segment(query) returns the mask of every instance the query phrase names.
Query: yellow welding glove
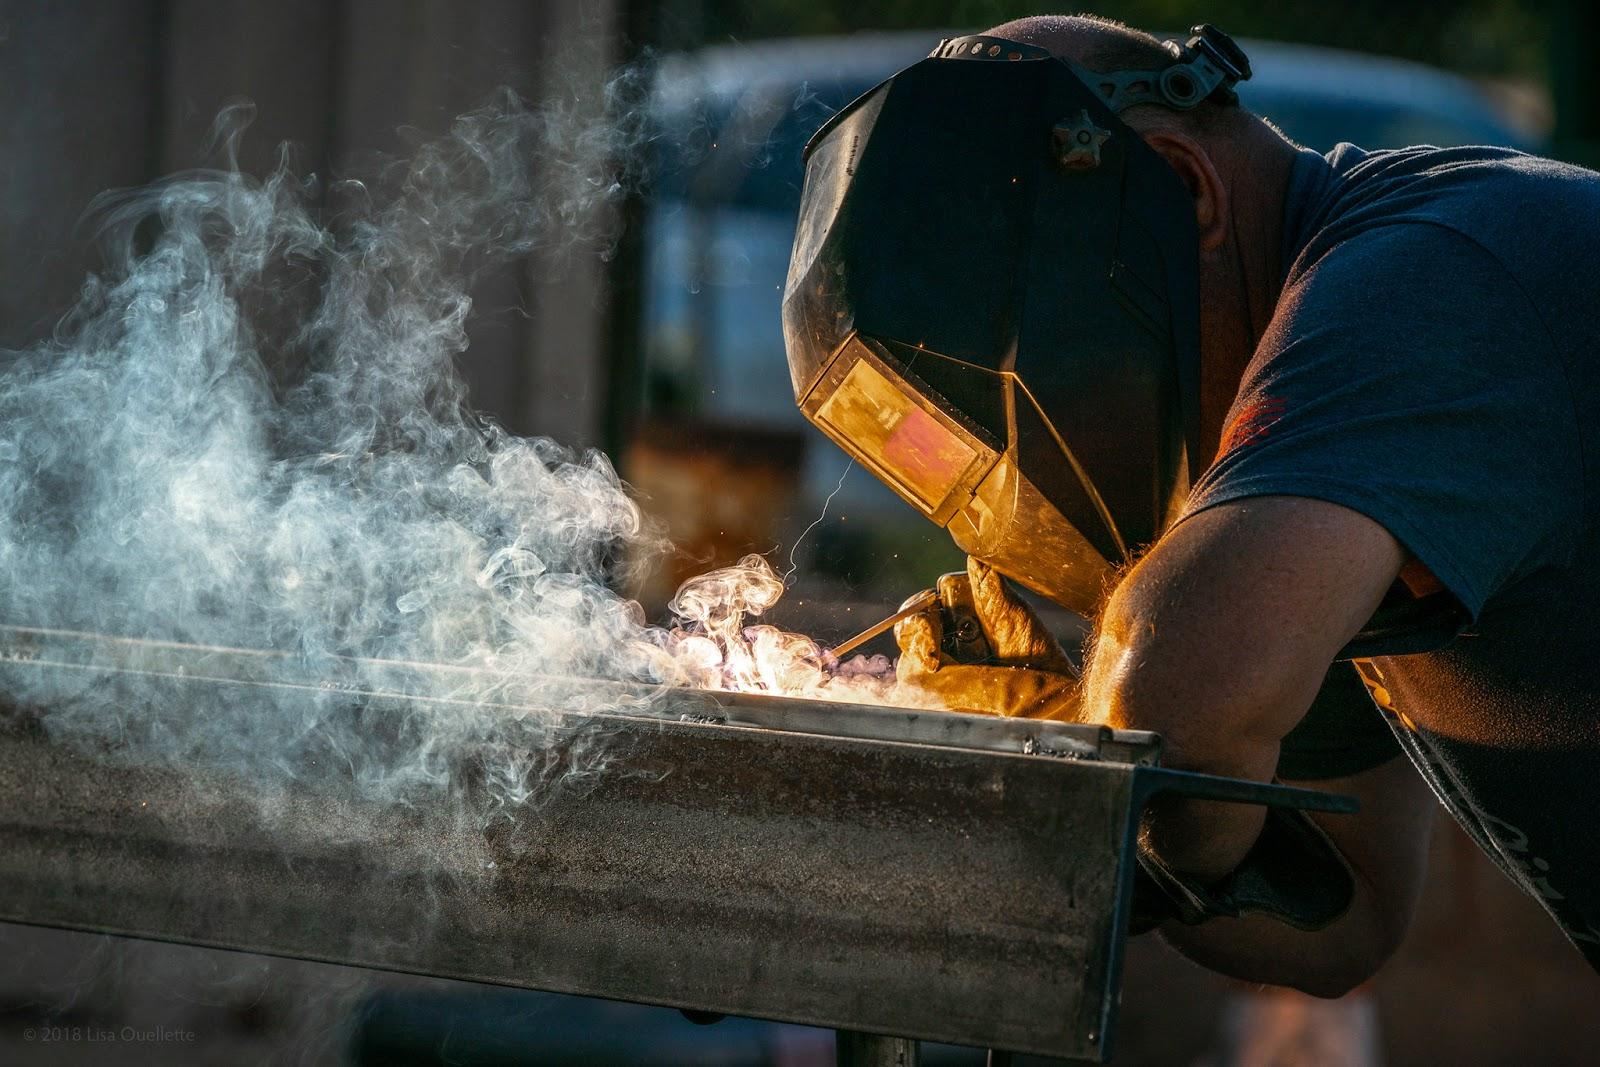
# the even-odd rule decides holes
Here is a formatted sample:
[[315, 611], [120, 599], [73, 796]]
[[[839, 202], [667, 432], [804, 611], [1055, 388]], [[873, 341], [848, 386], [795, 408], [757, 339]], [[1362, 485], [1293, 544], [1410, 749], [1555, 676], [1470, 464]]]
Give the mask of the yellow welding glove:
[[937, 583], [940, 605], [898, 623], [894, 632], [902, 654], [896, 664], [899, 680], [932, 693], [952, 709], [1007, 716], [1067, 720], [1075, 718], [1078, 705], [1078, 671], [1060, 645], [1028, 605], [1007, 587], [1001, 575], [985, 564], [969, 556], [966, 573], [944, 574]]

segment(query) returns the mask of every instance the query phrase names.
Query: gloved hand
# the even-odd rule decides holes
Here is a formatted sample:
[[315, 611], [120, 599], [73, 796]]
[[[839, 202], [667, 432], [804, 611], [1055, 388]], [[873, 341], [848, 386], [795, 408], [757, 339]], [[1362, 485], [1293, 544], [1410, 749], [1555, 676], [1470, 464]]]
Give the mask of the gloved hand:
[[1033, 611], [1007, 587], [1000, 573], [969, 556], [966, 574], [948, 574], [939, 579], [940, 606], [902, 621], [894, 628], [901, 655], [896, 666], [899, 679], [933, 693], [953, 709], [1006, 716], [1072, 720], [1078, 707], [1078, 670]]

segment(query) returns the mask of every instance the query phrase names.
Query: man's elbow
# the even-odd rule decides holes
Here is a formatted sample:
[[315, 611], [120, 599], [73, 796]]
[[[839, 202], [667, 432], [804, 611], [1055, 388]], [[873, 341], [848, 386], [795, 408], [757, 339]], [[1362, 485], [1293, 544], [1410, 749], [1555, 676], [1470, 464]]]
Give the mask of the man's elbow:
[[1262, 647], [1244, 648], [1217, 644], [1202, 624], [1159, 624], [1149, 606], [1130, 596], [1129, 602], [1110, 604], [1093, 652], [1085, 708], [1091, 719], [1118, 728], [1154, 730], [1164, 738], [1164, 762], [1181, 769], [1259, 777], [1241, 765], [1275, 758], [1279, 741], [1309, 705], [1327, 667]]
[[1094, 719], [1116, 728], [1155, 731], [1163, 738], [1163, 762], [1178, 769], [1262, 778], [1260, 767], [1248, 771], [1244, 765], [1276, 760], [1278, 743], [1284, 732], [1279, 721], [1288, 717], [1278, 707], [1298, 696], [1284, 693], [1280, 680], [1269, 675], [1268, 665], [1247, 659], [1230, 662], [1217, 657], [1200, 657], [1177, 643], [1152, 633], [1134, 633], [1110, 648], [1103, 640], [1096, 652], [1097, 675], [1092, 679], [1095, 689], [1089, 695]]

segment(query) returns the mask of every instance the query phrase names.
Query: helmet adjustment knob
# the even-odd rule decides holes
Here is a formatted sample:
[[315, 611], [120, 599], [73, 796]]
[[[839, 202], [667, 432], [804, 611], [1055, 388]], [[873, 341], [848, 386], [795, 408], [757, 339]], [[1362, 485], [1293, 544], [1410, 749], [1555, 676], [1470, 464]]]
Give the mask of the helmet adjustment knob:
[[1053, 155], [1056, 164], [1064, 170], [1075, 171], [1095, 169], [1101, 163], [1101, 146], [1111, 138], [1111, 132], [1095, 125], [1086, 108], [1077, 119], [1064, 119], [1056, 124], [1051, 130]]

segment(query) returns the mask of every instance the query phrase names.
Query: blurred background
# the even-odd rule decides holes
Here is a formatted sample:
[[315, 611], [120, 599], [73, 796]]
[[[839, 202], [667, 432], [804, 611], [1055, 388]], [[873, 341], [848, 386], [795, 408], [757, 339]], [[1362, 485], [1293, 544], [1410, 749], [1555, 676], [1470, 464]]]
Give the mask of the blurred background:
[[[216, 160], [207, 130], [221, 107], [243, 96], [257, 107], [239, 166], [265, 174], [286, 150], [295, 171], [334, 179], [369, 175], [505, 84], [534, 101], [572, 90], [597, 111], [607, 73], [621, 63], [643, 64], [650, 88], [627, 105], [655, 111], [648, 183], [620, 209], [620, 240], [602, 256], [529, 257], [481, 278], [463, 367], [477, 404], [513, 430], [604, 448], [678, 547], [635, 591], [655, 618], [681, 579], [753, 551], [767, 554], [794, 584], [772, 621], [829, 640], [843, 637], [962, 561], [949, 542], [803, 423], [790, 394], [778, 317], [807, 136], [833, 112], [946, 37], [1042, 9], [996, 0], [0, 0], [0, 350], [46, 337], [98, 260], [84, 210], [96, 194]], [[675, 1013], [81, 935], [0, 927], [0, 1058], [7, 1062], [453, 1062], [831, 1063], [831, 1034], [736, 1021], [696, 1028]], [[1590, 54], [1600, 12], [1579, 0], [1488, 0], [1412, 3], [1105, 2], [1094, 12], [1165, 33], [1210, 20], [1242, 39], [1256, 69], [1241, 97], [1306, 146], [1498, 143], [1587, 164], [1600, 161], [1600, 83]], [[1549, 923], [1443, 820], [1421, 919], [1399, 957], [1340, 1016], [1372, 1062], [1589, 1063], [1600, 1040], [1599, 983]], [[1246, 1061], [1240, 1032], [1312, 1006], [1257, 996], [1199, 972], [1146, 937], [1131, 945], [1118, 1063], [1340, 1062], [1324, 1047]], [[24, 1027], [64, 1023], [182, 1030], [189, 1042], [45, 1047], [21, 1040]], [[974, 1062], [953, 1049], [933, 1061]]]

